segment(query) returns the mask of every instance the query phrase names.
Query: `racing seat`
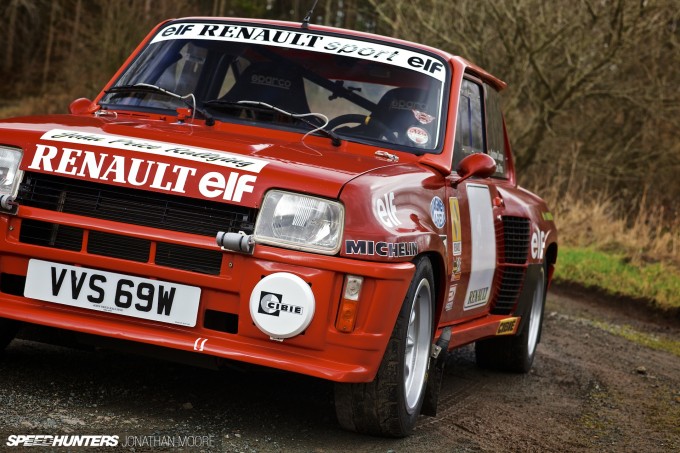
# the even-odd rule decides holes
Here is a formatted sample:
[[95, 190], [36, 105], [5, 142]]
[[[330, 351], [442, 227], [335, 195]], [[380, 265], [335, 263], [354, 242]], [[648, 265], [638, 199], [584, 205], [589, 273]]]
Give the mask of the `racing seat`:
[[311, 113], [305, 92], [302, 75], [284, 66], [271, 62], [254, 62], [245, 68], [232, 87], [221, 99], [231, 102], [236, 102], [244, 100], [262, 102], [272, 105], [289, 112], [298, 114]]
[[[430, 135], [435, 132], [436, 119], [433, 115], [436, 109], [431, 101], [432, 96], [427, 90], [412, 88], [393, 88], [384, 94], [371, 114], [369, 122], [373, 120], [380, 122], [393, 134], [397, 143], [412, 146], [421, 146], [426, 145]], [[416, 137], [413, 131], [408, 131], [414, 127], [420, 130]], [[427, 138], [426, 143], [420, 143]], [[394, 139], [389, 137], [390, 141]]]
[[430, 102], [433, 97], [432, 93], [422, 89], [400, 87], [392, 89], [386, 92], [372, 110], [369, 116], [363, 119], [360, 115], [342, 115], [331, 121], [331, 128], [347, 123], [358, 122], [359, 126], [351, 127], [347, 126], [336, 128], [336, 132], [351, 135], [385, 140], [391, 143], [414, 147], [428, 147], [434, 143], [435, 137], [432, 135], [437, 133], [437, 119], [432, 115], [436, 110], [434, 102]]

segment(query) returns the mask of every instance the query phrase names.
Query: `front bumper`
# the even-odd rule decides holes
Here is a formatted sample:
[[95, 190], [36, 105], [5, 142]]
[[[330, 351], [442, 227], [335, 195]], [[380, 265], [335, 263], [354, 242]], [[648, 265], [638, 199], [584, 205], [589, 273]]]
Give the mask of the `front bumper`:
[[[379, 263], [324, 256], [258, 245], [251, 256], [224, 251], [218, 275], [206, 275], [158, 265], [150, 258], [148, 262], [135, 262], [88, 253], [85, 243], [78, 251], [57, 249], [21, 242], [20, 233], [23, 219], [37, 220], [94, 231], [148, 240], [170, 242], [208, 250], [217, 249], [212, 238], [183, 233], [177, 233], [22, 206], [16, 216], [0, 215], [0, 317], [107, 337], [122, 339], [245, 362], [290, 371], [339, 382], [368, 382], [375, 376], [414, 271], [412, 263]], [[30, 258], [201, 287], [201, 294], [196, 327], [185, 327], [25, 298], [22, 291]], [[296, 275], [310, 285], [316, 304], [314, 317], [303, 333], [281, 341], [272, 339], [256, 326], [250, 313], [249, 303], [254, 286], [265, 276], [283, 272]], [[345, 277], [349, 274], [364, 277], [355, 329], [350, 333], [339, 332], [335, 327]]]

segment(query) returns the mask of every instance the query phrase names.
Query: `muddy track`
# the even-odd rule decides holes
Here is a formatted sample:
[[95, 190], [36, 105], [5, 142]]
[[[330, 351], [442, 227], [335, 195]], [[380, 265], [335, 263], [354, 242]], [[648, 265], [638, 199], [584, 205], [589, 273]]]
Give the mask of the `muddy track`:
[[[118, 435], [121, 443], [137, 443], [134, 451], [180, 451], [157, 444], [179, 439], [204, 446], [184, 451], [333, 452], [393, 452], [564, 451], [627, 451], [664, 452], [680, 450], [680, 357], [656, 348], [680, 338], [680, 324], [626, 310], [615, 310], [586, 293], [550, 291], [543, 336], [532, 372], [526, 375], [501, 374], [476, 368], [473, 347], [466, 347], [449, 356], [437, 418], [422, 417], [411, 437], [404, 439], [380, 439], [344, 432], [338, 427], [332, 405], [332, 386], [324, 381], [261, 369], [211, 371], [117, 352], [72, 349], [15, 339], [0, 361], [0, 451], [18, 451], [6, 446], [7, 436], [15, 434], [97, 434]], [[154, 448], [148, 448], [144, 442], [158, 442]], [[122, 450], [120, 446], [101, 451]]]

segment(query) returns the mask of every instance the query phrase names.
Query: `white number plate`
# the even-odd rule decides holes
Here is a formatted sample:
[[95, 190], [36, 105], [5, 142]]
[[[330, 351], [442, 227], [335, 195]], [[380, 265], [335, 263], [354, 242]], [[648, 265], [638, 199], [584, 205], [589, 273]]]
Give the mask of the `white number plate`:
[[201, 290], [197, 287], [137, 277], [39, 260], [32, 258], [29, 262], [24, 293], [25, 297], [66, 305], [178, 325], [193, 327], [196, 323]]

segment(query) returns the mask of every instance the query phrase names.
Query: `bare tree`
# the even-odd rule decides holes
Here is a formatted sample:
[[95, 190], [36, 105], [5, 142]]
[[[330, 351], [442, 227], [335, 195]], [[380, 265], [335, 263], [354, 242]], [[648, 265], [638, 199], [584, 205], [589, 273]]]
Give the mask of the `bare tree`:
[[585, 0], [569, 3], [546, 3], [540, 0], [521, 0], [510, 2], [459, 0], [425, 0], [417, 3], [407, 0], [370, 0], [388, 33], [440, 47], [468, 58], [508, 81], [510, 85], [505, 95], [506, 117], [521, 172], [546, 182], [572, 166], [577, 152], [579, 183], [572, 176], [570, 188], [608, 190], [639, 201], [641, 194], [635, 187], [648, 186], [648, 199], [669, 200], [668, 187], [675, 195], [680, 191], [678, 178], [680, 150], [676, 132], [680, 126], [679, 104], [680, 58], [678, 39], [679, 10], [672, 0], [635, 1], [631, 0]]
[[48, 33], [46, 45], [45, 55], [43, 63], [42, 84], [42, 92], [46, 91], [47, 83], [50, 70], [50, 66], [54, 42], [54, 37], [57, 18], [57, 12], [60, 6], [58, 1], [54, 0], [51, 4], [48, 27]]
[[[680, 122], [680, 11], [675, 0], [583, 0], [547, 3], [542, 0], [516, 0], [510, 3], [487, 0], [319, 0], [311, 21], [392, 35], [436, 46], [474, 61], [510, 83], [504, 97], [507, 121], [523, 184], [551, 184], [563, 191], [599, 190], [620, 198], [623, 211], [637, 209], [641, 203], [661, 203], [673, 210], [680, 192], [680, 142], [677, 138]], [[0, 59], [0, 99], [36, 95], [47, 90], [51, 96], [94, 96], [154, 24], [166, 19], [186, 15], [207, 15], [261, 17], [300, 21], [315, 1], [311, 0], [139, 0], [115, 1], [95, 0], [6, 0], [0, 3], [0, 15], [5, 23]], [[58, 83], [59, 89], [47, 89]]]

